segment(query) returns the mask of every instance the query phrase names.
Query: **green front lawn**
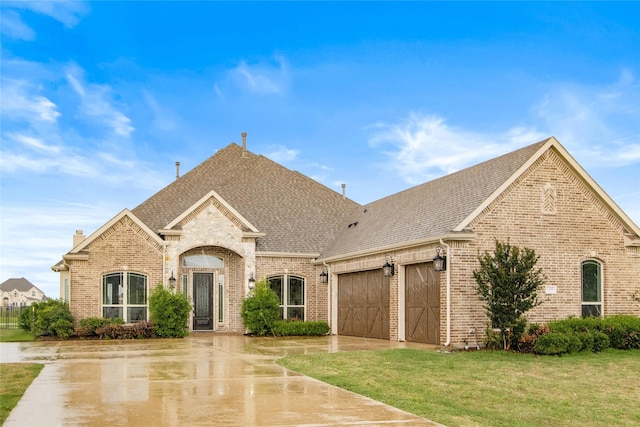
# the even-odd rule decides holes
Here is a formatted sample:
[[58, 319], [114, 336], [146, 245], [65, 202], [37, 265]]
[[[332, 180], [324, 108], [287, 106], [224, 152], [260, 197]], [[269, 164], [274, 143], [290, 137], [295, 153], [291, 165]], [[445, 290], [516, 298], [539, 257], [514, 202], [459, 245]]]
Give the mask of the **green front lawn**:
[[31, 332], [27, 332], [21, 329], [10, 329], [0, 328], [0, 342], [13, 342], [32, 341], [36, 340], [34, 336]]
[[640, 425], [640, 350], [608, 350], [600, 354], [588, 353], [562, 357], [537, 356], [503, 352], [486, 351], [443, 353], [411, 349], [388, 350], [290, 356], [279, 360], [279, 364], [289, 369], [377, 400], [448, 426], [583, 426]]
[[30, 384], [38, 375], [44, 366], [43, 364], [21, 363], [0, 363], [0, 425], [3, 424], [11, 411], [17, 404]]

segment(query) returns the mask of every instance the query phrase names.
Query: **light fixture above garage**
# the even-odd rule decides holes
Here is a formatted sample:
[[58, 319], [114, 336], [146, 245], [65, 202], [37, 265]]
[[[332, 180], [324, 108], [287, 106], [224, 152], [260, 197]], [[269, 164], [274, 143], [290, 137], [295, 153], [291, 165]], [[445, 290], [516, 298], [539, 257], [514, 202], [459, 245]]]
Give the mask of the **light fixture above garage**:
[[323, 269], [319, 276], [320, 276], [320, 282], [324, 284], [324, 283], [328, 283], [328, 273], [326, 268], [323, 268]]
[[440, 246], [436, 247], [436, 257], [433, 258], [434, 268], [434, 270], [438, 272], [441, 271], [446, 271], [446, 256], [444, 256], [444, 257], [440, 255], [442, 249]]
[[386, 261], [382, 268], [383, 268], [383, 273], [384, 277], [390, 277], [394, 276], [395, 272], [395, 267], [392, 260], [390, 256], [386, 256]]

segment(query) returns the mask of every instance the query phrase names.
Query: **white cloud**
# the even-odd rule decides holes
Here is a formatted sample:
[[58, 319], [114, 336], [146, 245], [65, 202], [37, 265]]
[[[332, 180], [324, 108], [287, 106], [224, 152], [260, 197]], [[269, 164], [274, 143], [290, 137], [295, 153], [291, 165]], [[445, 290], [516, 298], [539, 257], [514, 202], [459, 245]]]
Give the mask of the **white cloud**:
[[543, 134], [532, 129], [517, 127], [502, 134], [486, 134], [466, 130], [449, 126], [442, 117], [413, 112], [407, 119], [395, 124], [378, 124], [372, 127], [374, 134], [369, 143], [374, 146], [384, 143], [392, 144], [398, 150], [385, 153], [392, 159], [390, 163], [397, 174], [410, 184], [418, 184], [442, 175], [454, 172], [489, 158], [494, 157], [544, 138]]
[[534, 109], [535, 116], [526, 126], [515, 126], [503, 133], [494, 133], [469, 130], [449, 125], [443, 117], [412, 112], [406, 119], [393, 123], [380, 123], [370, 127], [372, 133], [370, 145], [390, 144], [395, 148], [384, 153], [392, 159], [391, 166], [402, 179], [411, 184], [417, 184], [450, 173], [553, 135], [588, 169], [594, 167], [604, 168], [624, 166], [640, 162], [640, 134], [637, 127], [640, 122], [640, 83], [629, 70], [622, 70], [618, 81], [607, 85], [595, 86], [572, 84], [558, 84], [550, 85]]
[[67, 28], [71, 28], [78, 24], [81, 18], [88, 13], [90, 9], [86, 3], [81, 1], [73, 0], [62, 1], [58, 0], [48, 0], [46, 1], [15, 1], [5, 2], [5, 6], [17, 9], [25, 9], [48, 16], [64, 24]]
[[[267, 63], [249, 64], [243, 60], [234, 68], [228, 72], [227, 78], [237, 86], [250, 92], [262, 95], [280, 95], [284, 93], [287, 87], [289, 79], [289, 74], [287, 65], [284, 57], [275, 55], [273, 63]], [[222, 94], [222, 90], [217, 82], [214, 87], [220, 97]]]
[[37, 122], [37, 121], [55, 123], [61, 114], [57, 109], [57, 105], [46, 97], [39, 94], [40, 89], [33, 84], [24, 80], [6, 78], [2, 78], [2, 101], [0, 104], [0, 110], [2, 114], [12, 118], [16, 118], [23, 119], [30, 123]]
[[274, 161], [278, 163], [286, 163], [294, 161], [298, 156], [300, 154], [300, 150], [294, 149], [290, 149], [279, 145], [271, 146], [271, 152], [265, 155], [265, 156]]
[[70, 204], [65, 204], [58, 200], [54, 202], [44, 201], [40, 206], [23, 206], [19, 205], [3, 206], [0, 227], [2, 238], [0, 245], [0, 276], [5, 280], [12, 277], [25, 277], [41, 289], [50, 297], [58, 298], [58, 275], [49, 268], [59, 261], [64, 253], [68, 252], [72, 245], [72, 236], [76, 229], [93, 230], [97, 228], [115, 214], [103, 206]]
[[56, 153], [60, 153], [60, 148], [56, 146], [51, 146], [44, 143], [38, 138], [33, 137], [17, 133], [11, 133], [7, 135], [16, 141], [33, 148], [44, 151]]
[[83, 72], [79, 67], [73, 65], [68, 67], [66, 74], [67, 80], [72, 88], [81, 98], [80, 113], [92, 118], [96, 118], [111, 129], [115, 135], [128, 138], [135, 129], [132, 125], [130, 119], [123, 113], [115, 108], [112, 104], [111, 97], [111, 88], [107, 85], [89, 84], [85, 84], [81, 81]]
[[145, 90], [142, 90], [143, 97], [147, 105], [154, 114], [153, 124], [150, 128], [164, 132], [169, 132], [177, 129], [176, 120], [170, 112], [165, 108], [160, 106], [160, 105], [154, 96], [149, 92]]
[[556, 84], [549, 87], [543, 99], [536, 108], [536, 113], [545, 128], [552, 129], [554, 134], [570, 151], [575, 152], [582, 160], [590, 165], [607, 166], [622, 166], [640, 161], [640, 134], [637, 129], [640, 122], [640, 83], [629, 70], [621, 70], [619, 81], [603, 86], [568, 84]]
[[0, 14], [0, 32], [6, 36], [11, 38], [31, 41], [35, 39], [35, 32], [27, 25], [23, 22], [20, 16], [16, 11], [8, 10]]

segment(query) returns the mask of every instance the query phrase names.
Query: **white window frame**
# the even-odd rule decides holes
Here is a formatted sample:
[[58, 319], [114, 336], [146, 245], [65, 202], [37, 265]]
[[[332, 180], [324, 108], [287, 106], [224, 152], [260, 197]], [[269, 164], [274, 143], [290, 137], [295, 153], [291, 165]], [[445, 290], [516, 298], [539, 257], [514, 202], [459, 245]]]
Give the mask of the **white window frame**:
[[[129, 308], [145, 308], [145, 315], [143, 320], [148, 320], [149, 318], [148, 308], [149, 298], [149, 285], [148, 276], [141, 273], [126, 271], [120, 271], [103, 274], [100, 291], [101, 292], [102, 308], [102, 316], [105, 317], [105, 308], [120, 308], [122, 315], [121, 317], [125, 323], [131, 323], [129, 316]], [[129, 303], [129, 280], [132, 275], [142, 278], [144, 278], [145, 290], [145, 304], [133, 304]], [[105, 286], [108, 285], [107, 278], [115, 275], [120, 275], [120, 279], [122, 284], [122, 288], [119, 293], [122, 292], [122, 301], [118, 301], [115, 303], [112, 301], [108, 303], [105, 300]]]
[[[581, 291], [581, 317], [583, 317], [583, 308], [586, 306], [598, 306], [600, 309], [600, 317], [604, 317], [604, 285], [603, 264], [600, 260], [596, 259], [587, 259], [582, 261], [580, 265]], [[584, 268], [586, 264], [592, 264], [596, 265], [598, 269], [599, 289], [599, 301], [584, 301]]]
[[[306, 321], [307, 315], [307, 282], [305, 277], [294, 274], [275, 274], [277, 275], [272, 275], [267, 278], [268, 283], [271, 279], [282, 278], [282, 293], [280, 302], [281, 318], [287, 320], [288, 318], [288, 308], [302, 308], [303, 312], [303, 319], [300, 320]], [[288, 303], [289, 299], [289, 280], [292, 276], [302, 281], [303, 301], [302, 305]]]

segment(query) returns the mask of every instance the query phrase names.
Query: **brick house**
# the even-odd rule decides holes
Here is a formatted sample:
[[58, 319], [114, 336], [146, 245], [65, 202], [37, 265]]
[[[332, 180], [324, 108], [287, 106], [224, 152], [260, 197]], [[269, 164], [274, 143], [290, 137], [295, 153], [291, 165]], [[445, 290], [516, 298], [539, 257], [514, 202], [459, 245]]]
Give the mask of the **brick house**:
[[23, 277], [21, 278], [11, 278], [0, 284], [0, 292], [2, 300], [2, 307], [19, 307], [30, 306], [35, 302], [40, 302], [47, 299], [44, 292], [34, 285], [28, 280]]
[[[330, 321], [332, 333], [454, 346], [481, 338], [487, 322], [471, 271], [478, 267], [477, 254], [493, 250], [495, 239], [535, 249], [546, 278], [546, 287], [538, 294], [543, 303], [527, 314], [530, 321], [540, 322], [580, 315], [640, 314], [634, 294], [640, 290], [640, 230], [553, 137], [477, 165], [362, 206], [303, 175], [246, 150], [246, 133], [241, 147], [234, 142], [130, 211], [125, 209], [88, 237], [77, 231], [73, 247], [53, 269], [60, 273], [61, 294], [77, 318], [94, 316], [121, 317], [130, 322], [147, 318], [147, 297], [158, 283], [172, 284], [178, 292], [186, 292], [195, 304], [189, 327], [195, 331], [243, 332], [239, 306], [256, 279], [266, 278], [280, 297], [283, 318]], [[437, 272], [433, 265], [444, 258], [443, 269]]]

